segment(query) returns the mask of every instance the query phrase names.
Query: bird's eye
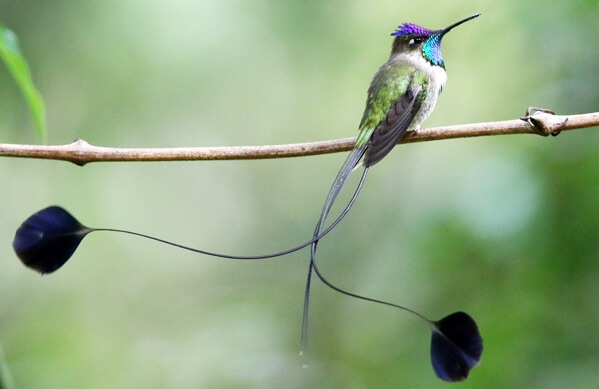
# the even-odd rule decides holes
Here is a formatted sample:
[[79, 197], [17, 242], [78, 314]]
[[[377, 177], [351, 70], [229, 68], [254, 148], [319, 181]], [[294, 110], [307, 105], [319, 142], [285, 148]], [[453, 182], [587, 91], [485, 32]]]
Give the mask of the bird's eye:
[[423, 38], [419, 37], [415, 37], [417, 38], [412, 38], [409, 42], [410, 45], [418, 44], [422, 42], [423, 40]]

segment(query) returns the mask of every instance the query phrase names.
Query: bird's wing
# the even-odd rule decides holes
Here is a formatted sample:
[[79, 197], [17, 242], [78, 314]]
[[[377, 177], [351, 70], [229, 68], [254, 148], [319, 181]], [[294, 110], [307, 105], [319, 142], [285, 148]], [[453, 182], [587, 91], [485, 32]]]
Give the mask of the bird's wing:
[[377, 127], [373, 132], [368, 142], [366, 151], [363, 162], [366, 167], [372, 166], [384, 158], [404, 135], [418, 112], [422, 101], [423, 84], [415, 85], [411, 82], [406, 89], [405, 93], [401, 95], [396, 104], [391, 106], [385, 118], [381, 120]]

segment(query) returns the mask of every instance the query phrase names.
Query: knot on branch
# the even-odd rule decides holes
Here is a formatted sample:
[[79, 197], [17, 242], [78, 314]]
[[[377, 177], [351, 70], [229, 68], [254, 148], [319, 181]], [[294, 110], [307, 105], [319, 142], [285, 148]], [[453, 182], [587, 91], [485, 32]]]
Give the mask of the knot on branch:
[[[531, 126], [532, 131], [537, 134], [545, 137], [550, 135], [557, 136], [566, 125], [568, 118], [564, 118], [560, 116], [556, 115], [554, 111], [546, 109], [534, 107], [529, 107], [526, 112], [526, 116], [521, 117], [520, 119], [528, 122]], [[532, 111], [536, 111], [532, 115], [531, 114]]]

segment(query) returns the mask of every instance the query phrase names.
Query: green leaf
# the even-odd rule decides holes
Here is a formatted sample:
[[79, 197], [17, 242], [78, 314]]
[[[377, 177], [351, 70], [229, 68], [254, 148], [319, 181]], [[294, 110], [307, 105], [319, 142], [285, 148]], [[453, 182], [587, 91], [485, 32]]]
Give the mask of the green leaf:
[[5, 63], [21, 90], [31, 110], [40, 143], [45, 143], [46, 139], [45, 106], [41, 96], [34, 86], [28, 64], [25, 59], [20, 50], [17, 38], [13, 31], [5, 27], [0, 22], [0, 57]]

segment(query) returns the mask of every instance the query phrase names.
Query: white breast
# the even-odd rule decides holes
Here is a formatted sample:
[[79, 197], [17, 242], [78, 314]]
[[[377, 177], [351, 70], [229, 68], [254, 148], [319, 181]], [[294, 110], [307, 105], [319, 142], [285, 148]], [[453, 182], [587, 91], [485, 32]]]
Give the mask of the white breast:
[[410, 53], [402, 53], [398, 55], [398, 60], [403, 61], [426, 74], [429, 80], [428, 84], [427, 97], [421, 106], [419, 111], [416, 115], [409, 129], [412, 130], [417, 130], [420, 128], [420, 124], [428, 117], [433, 110], [436, 104], [438, 96], [447, 81], [447, 75], [445, 69], [439, 66], [433, 66], [418, 52], [412, 52]]

